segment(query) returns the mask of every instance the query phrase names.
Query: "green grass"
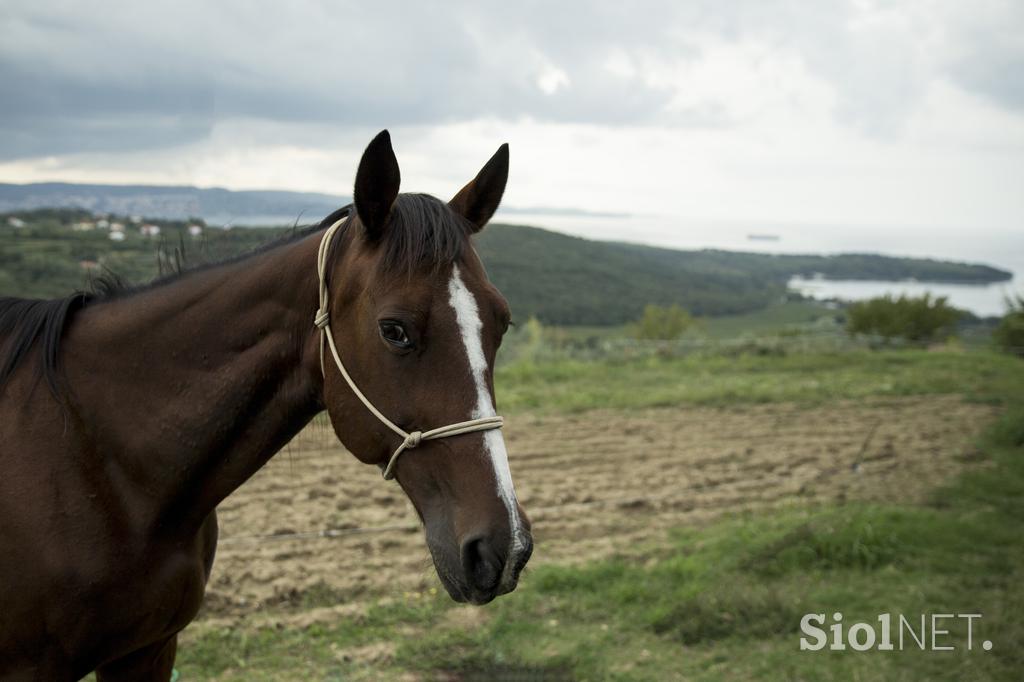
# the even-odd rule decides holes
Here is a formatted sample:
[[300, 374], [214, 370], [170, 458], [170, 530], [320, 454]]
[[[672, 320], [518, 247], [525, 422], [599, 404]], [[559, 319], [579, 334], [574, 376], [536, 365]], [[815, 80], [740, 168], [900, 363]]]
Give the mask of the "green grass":
[[1024, 364], [1008, 356], [984, 352], [864, 351], [779, 356], [738, 355], [663, 357], [654, 356], [620, 361], [592, 362], [562, 360], [538, 363], [520, 362], [499, 367], [496, 374], [497, 399], [502, 410], [509, 411], [536, 409], [574, 411], [598, 408], [629, 409], [683, 404], [724, 405], [788, 401], [810, 405], [835, 400], [951, 393], [960, 393], [973, 400], [992, 401], [1024, 382]]
[[790, 331], [797, 329], [807, 330], [817, 324], [823, 325], [827, 329], [835, 329], [836, 325], [834, 319], [840, 312], [813, 301], [792, 301], [772, 305], [764, 309], [744, 314], [701, 319], [701, 329], [712, 339], [729, 339], [745, 335], [765, 335]]
[[[401, 601], [380, 603], [363, 616], [301, 630], [212, 631], [187, 641], [178, 658], [184, 679], [397, 679], [412, 672], [426, 679], [747, 680], [805, 679], [824, 680], [872, 679], [903, 680], [1019, 679], [1024, 660], [1024, 543], [1020, 534], [1024, 510], [1024, 363], [997, 356], [907, 352], [807, 358], [740, 358], [714, 365], [703, 393], [683, 376], [690, 366], [574, 368], [568, 377], [595, 386], [608, 379], [622, 405], [648, 404], [618, 394], [627, 385], [620, 369], [638, 386], [673, 370], [689, 401], [736, 399], [723, 388], [745, 375], [747, 388], [755, 391], [763, 376], [784, 388], [760, 395], [791, 399], [811, 376], [821, 383], [817, 398], [957, 391], [1005, 407], [1004, 415], [977, 444], [986, 461], [936, 492], [925, 506], [855, 503], [837, 507], [796, 506], [771, 513], [731, 517], [702, 528], [679, 528], [652, 545], [581, 566], [548, 565], [527, 571], [517, 592], [477, 611], [455, 606], [444, 596], [417, 595]], [[982, 613], [974, 628], [974, 651], [965, 651], [966, 633], [962, 619], [946, 620], [956, 652], [921, 652], [907, 639], [906, 651], [799, 651], [799, 618], [807, 613], [844, 614], [843, 623], [874, 622], [880, 613], [904, 614], [913, 621], [922, 613]], [[394, 650], [381, 661], [360, 663], [345, 652], [375, 643], [389, 642]], [[538, 370], [557, 387], [555, 367]], [[991, 652], [978, 648], [985, 638], [995, 643]], [[879, 390], [884, 377], [894, 388]], [[563, 407], [568, 396], [556, 392]]]
[[226, 629], [209, 631], [179, 647], [176, 666], [183, 674], [182, 680], [201, 679], [223, 676], [228, 679], [263, 680], [326, 680], [377, 679], [378, 669], [345, 655], [346, 650], [395, 640], [405, 628], [437, 619], [447, 606], [438, 600], [419, 600], [414, 602], [380, 605], [373, 608], [364, 616], [341, 618], [331, 626], [314, 625], [299, 629]]

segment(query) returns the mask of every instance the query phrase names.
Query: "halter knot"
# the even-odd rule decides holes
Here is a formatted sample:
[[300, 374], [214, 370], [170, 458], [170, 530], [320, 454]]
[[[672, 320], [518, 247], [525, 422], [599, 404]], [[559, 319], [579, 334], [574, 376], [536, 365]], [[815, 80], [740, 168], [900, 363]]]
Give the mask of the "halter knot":
[[422, 431], [413, 431], [406, 436], [403, 443], [405, 449], [414, 449], [421, 443], [423, 436]]
[[314, 326], [320, 329], [324, 329], [329, 323], [329, 314], [326, 310], [322, 309], [317, 309], [314, 319]]

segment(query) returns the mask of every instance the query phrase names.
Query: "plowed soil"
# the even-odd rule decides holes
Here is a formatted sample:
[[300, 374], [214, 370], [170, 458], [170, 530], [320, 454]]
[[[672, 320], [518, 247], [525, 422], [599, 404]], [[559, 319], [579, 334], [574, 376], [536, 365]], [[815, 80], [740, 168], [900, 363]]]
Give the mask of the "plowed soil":
[[[995, 414], [995, 409], [947, 396], [810, 406], [774, 405], [724, 408], [683, 407], [632, 411], [597, 411], [573, 415], [514, 414], [505, 429], [517, 492], [533, 521], [536, 546], [533, 563], [581, 561], [614, 553], [627, 553], [673, 526], [701, 523], [727, 512], [762, 509], [801, 500], [830, 501], [847, 499], [915, 501], [978, 458], [971, 441]], [[328, 428], [312, 426], [220, 506], [221, 541], [200, 625], [283, 622], [295, 624], [333, 618], [380, 598], [439, 588], [414, 511], [396, 483], [382, 480], [376, 468], [360, 464], [342, 449]]]

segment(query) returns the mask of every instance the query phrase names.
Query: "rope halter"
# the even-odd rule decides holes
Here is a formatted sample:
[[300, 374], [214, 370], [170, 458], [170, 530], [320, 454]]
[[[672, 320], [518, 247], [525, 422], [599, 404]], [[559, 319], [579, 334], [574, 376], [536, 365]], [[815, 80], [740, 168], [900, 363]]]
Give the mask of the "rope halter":
[[402, 442], [392, 455], [383, 471], [384, 480], [394, 479], [394, 468], [400, 455], [407, 450], [417, 448], [422, 442], [499, 428], [503, 427], [503, 417], [499, 416], [484, 417], [451, 424], [426, 431], [417, 431], [407, 432], [390, 420], [376, 408], [357, 386], [346, 369], [339, 355], [331, 329], [329, 315], [329, 295], [326, 278], [327, 256], [331, 242], [346, 217], [343, 217], [328, 228], [321, 240], [318, 253], [317, 268], [319, 283], [319, 306], [314, 317], [314, 326], [321, 330], [319, 349], [321, 370], [325, 379], [324, 349], [326, 344], [341, 375], [356, 396], [374, 416], [393, 432], [402, 438]]

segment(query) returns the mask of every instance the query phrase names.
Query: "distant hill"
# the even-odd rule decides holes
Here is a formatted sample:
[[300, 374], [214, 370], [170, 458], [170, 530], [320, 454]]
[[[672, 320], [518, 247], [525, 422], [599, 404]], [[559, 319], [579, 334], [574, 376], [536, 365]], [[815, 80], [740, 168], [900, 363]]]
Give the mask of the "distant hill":
[[[0, 184], [0, 212], [27, 211], [50, 208], [84, 209], [96, 213], [105, 213], [127, 216], [133, 215], [172, 220], [201, 218], [213, 225], [273, 226], [293, 223], [297, 220], [303, 223], [328, 214], [352, 201], [350, 196], [275, 190], [253, 190], [243, 191], [185, 186], [120, 185], [49, 182], [24, 184]], [[560, 207], [514, 207], [502, 206], [502, 214], [541, 214], [557, 216], [596, 217], [624, 217], [627, 213], [599, 211]]]
[[637, 318], [646, 303], [678, 304], [697, 316], [715, 316], [760, 310], [786, 295], [786, 285], [791, 276], [821, 276], [833, 279], [916, 280], [930, 282], [979, 284], [1009, 280], [1013, 274], [989, 266], [866, 254], [848, 254], [832, 256], [784, 255], [707, 250], [685, 251], [621, 243], [593, 241], [526, 226], [495, 225], [484, 230], [478, 239], [478, 249], [494, 282], [514, 304], [518, 314], [535, 315], [543, 321], [585, 325], [617, 324]]
[[[544, 322], [571, 325], [614, 325], [637, 319], [646, 303], [678, 304], [698, 316], [715, 316], [760, 310], [786, 296], [786, 282], [794, 275], [898, 280], [912, 278], [924, 281], [985, 283], [1009, 279], [1011, 274], [988, 266], [862, 254], [831, 256], [778, 255], [705, 250], [687, 251], [588, 240], [532, 227], [491, 224], [477, 237], [477, 247], [493, 281], [510, 301], [519, 320], [535, 315]], [[158, 238], [142, 236], [139, 226], [126, 220], [117, 242], [83, 210], [62, 209], [19, 212], [14, 222], [0, 214], [0, 296], [56, 297], [86, 286], [89, 274], [105, 267], [133, 282], [144, 282], [158, 275], [158, 245], [185, 246], [187, 260], [194, 262], [217, 259], [244, 252], [282, 234], [282, 228], [206, 229], [198, 236], [189, 235], [187, 221], [155, 220], [162, 229]]]
[[212, 224], [243, 221], [251, 223], [255, 217], [260, 224], [285, 224], [300, 220], [304, 222], [319, 218], [350, 202], [352, 198], [324, 194], [269, 190], [235, 191], [218, 188], [199, 188], [191, 186], [99, 185], [64, 183], [0, 184], [0, 212], [22, 211], [43, 208], [79, 208], [94, 212], [181, 220], [193, 217], [202, 218]]

